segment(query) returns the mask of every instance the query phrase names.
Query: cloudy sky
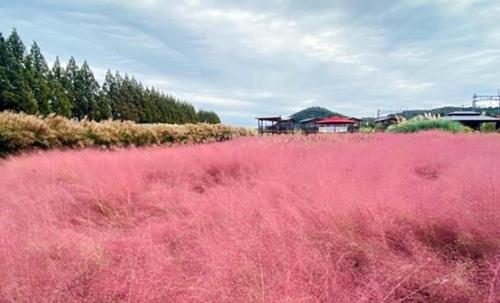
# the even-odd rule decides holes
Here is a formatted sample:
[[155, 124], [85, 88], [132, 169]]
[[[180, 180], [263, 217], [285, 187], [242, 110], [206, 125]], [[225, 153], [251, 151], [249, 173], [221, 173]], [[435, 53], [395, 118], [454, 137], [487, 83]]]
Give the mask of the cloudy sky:
[[0, 0], [0, 32], [7, 33], [15, 26], [27, 44], [36, 39], [50, 63], [58, 54], [64, 62], [72, 55], [80, 62], [88, 59], [98, 79], [102, 79], [107, 68], [134, 75], [143, 82], [190, 101], [197, 107], [218, 112], [224, 123], [254, 125], [254, 116], [278, 114], [286, 115], [305, 107], [318, 105], [352, 116], [374, 116], [378, 109], [430, 108], [445, 105], [469, 105], [473, 93], [496, 94], [500, 82], [500, 0], [410, 0], [406, 1], [384, 0], [321, 0], [187, 1], [133, 0], [15, 0]]

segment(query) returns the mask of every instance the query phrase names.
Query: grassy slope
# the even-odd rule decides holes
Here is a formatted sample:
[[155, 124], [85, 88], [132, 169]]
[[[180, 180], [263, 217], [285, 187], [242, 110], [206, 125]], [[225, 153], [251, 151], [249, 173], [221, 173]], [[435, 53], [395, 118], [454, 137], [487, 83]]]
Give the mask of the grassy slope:
[[244, 138], [229, 142], [188, 147], [131, 149], [112, 152], [91, 150], [41, 153], [13, 158], [0, 163], [0, 297], [4, 301], [91, 302], [467, 302], [498, 302], [500, 298], [499, 278], [500, 232], [499, 141], [496, 135], [452, 135], [432, 132], [412, 135], [380, 134], [372, 135]]

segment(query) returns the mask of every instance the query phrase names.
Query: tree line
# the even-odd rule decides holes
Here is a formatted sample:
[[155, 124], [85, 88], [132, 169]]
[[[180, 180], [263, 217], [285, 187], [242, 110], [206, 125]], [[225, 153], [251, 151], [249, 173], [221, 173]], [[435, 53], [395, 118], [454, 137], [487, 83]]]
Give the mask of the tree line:
[[86, 60], [80, 67], [72, 56], [66, 66], [62, 66], [58, 57], [50, 69], [36, 41], [32, 45], [28, 52], [15, 28], [10, 35], [5, 39], [0, 31], [0, 111], [7, 110], [32, 114], [46, 115], [53, 113], [70, 118], [75, 118], [79, 120], [85, 118], [98, 121], [107, 119], [130, 120], [141, 123], [195, 123], [199, 122], [220, 123], [220, 119], [215, 112], [201, 110], [197, 111], [189, 102], [181, 101], [154, 88], [147, 87], [129, 75], [122, 76], [119, 72], [113, 73], [108, 69], [102, 86], [98, 82]]

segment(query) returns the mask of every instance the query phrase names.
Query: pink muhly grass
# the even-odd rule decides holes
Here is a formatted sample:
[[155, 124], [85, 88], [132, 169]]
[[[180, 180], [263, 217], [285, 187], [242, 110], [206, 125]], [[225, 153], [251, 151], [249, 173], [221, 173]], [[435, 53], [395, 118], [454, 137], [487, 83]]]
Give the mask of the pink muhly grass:
[[454, 135], [431, 132], [412, 135], [379, 134], [369, 135], [245, 138], [223, 143], [170, 148], [162, 147], [108, 151], [91, 150], [37, 153], [11, 158], [0, 163], [0, 302], [360, 302], [498, 302], [500, 298], [499, 272], [500, 244], [500, 141], [497, 135]]

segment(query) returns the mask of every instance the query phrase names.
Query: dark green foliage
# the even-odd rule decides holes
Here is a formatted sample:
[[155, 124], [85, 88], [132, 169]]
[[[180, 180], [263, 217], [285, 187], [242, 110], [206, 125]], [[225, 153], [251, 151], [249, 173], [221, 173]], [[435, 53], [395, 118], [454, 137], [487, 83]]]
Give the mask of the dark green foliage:
[[495, 132], [497, 130], [496, 127], [496, 123], [494, 122], [491, 122], [487, 123], [482, 123], [480, 127], [480, 131], [483, 132], [489, 133], [490, 132]]
[[333, 116], [347, 117], [343, 115], [335, 112], [333, 112], [323, 107], [319, 107], [315, 106], [317, 107], [310, 107], [300, 111], [290, 116], [297, 121], [300, 121], [305, 119], [318, 118], [327, 118]]
[[219, 117], [214, 113], [202, 111], [197, 113], [192, 105], [184, 101], [180, 101], [153, 88], [144, 87], [142, 83], [127, 75], [123, 77], [118, 73], [107, 72], [102, 88], [96, 80], [89, 64], [85, 61], [80, 68], [75, 59], [71, 57], [66, 67], [62, 67], [57, 57], [51, 70], [35, 41], [28, 52], [15, 29], [10, 36], [5, 40], [0, 32], [0, 111], [8, 110], [33, 114], [48, 115], [52, 112], [65, 117], [100, 121], [109, 119], [130, 120], [141, 123], [174, 123], [178, 124], [204, 122], [211, 123], [220, 123]]
[[29, 55], [25, 57], [25, 68], [26, 78], [36, 100], [39, 113], [43, 115], [47, 115], [51, 112], [50, 105], [50, 101], [51, 89], [48, 77], [49, 73], [49, 69], [44, 57], [41, 53], [40, 49], [35, 41], [31, 48]]
[[120, 114], [121, 112], [118, 107], [119, 99], [119, 93], [121, 82], [122, 81], [120, 76], [117, 72], [116, 78], [109, 69], [106, 74], [105, 79], [101, 91], [101, 97], [107, 101], [105, 101], [109, 106], [110, 111], [110, 115], [116, 119], [120, 118]]
[[4, 100], [3, 93], [10, 87], [10, 83], [8, 78], [7, 77], [7, 52], [5, 40], [2, 34], [0, 32], [0, 110], [4, 109], [7, 106]]
[[215, 112], [200, 110], [199, 110], [197, 114], [198, 116], [198, 121], [201, 122], [212, 124], [217, 124], [221, 122], [218, 116]]
[[76, 85], [78, 72], [79, 68], [76, 63], [75, 58], [71, 57], [62, 75], [60, 82], [66, 94], [71, 105], [71, 117], [77, 117], [78, 110], [76, 108], [76, 100], [77, 96]]
[[69, 94], [67, 92], [64, 85], [67, 81], [64, 75], [64, 71], [60, 64], [58, 56], [55, 61], [51, 71], [48, 76], [50, 89], [50, 98], [49, 103], [50, 103], [52, 112], [65, 117], [72, 117], [72, 112], [73, 104]]
[[80, 120], [86, 117], [91, 120], [94, 120], [98, 114], [97, 101], [99, 94], [99, 85], [96, 80], [87, 62], [85, 61], [81, 68], [76, 71], [75, 77], [73, 81], [74, 97], [74, 110], [73, 112], [74, 116]]
[[6, 42], [10, 52], [10, 54], [13, 58], [12, 59], [19, 63], [23, 61], [25, 53], [25, 47], [19, 35], [18, 34], [16, 29], [13, 29], [13, 30], [10, 35]]
[[174, 123], [181, 124], [198, 122], [198, 117], [196, 111], [192, 105], [186, 102], [177, 101], [173, 96], [166, 95], [153, 88], [146, 88], [137, 80], [126, 75], [123, 78], [119, 73], [113, 74], [108, 70], [101, 90], [102, 102], [102, 106], [108, 110], [113, 118], [119, 120], [130, 120], [142, 123], [152, 123], [156, 122], [165, 123]]
[[110, 103], [108, 99], [105, 95], [101, 92], [97, 98], [96, 101], [96, 110], [95, 117], [94, 117], [96, 121], [100, 121], [110, 119], [112, 118], [111, 107]]
[[27, 113], [37, 113], [37, 103], [29, 83], [30, 75], [25, 66], [25, 62], [24, 58], [25, 48], [15, 28], [9, 37], [5, 42], [3, 58], [2, 60], [5, 80], [1, 98], [0, 110], [9, 109], [16, 111], [23, 111]]

